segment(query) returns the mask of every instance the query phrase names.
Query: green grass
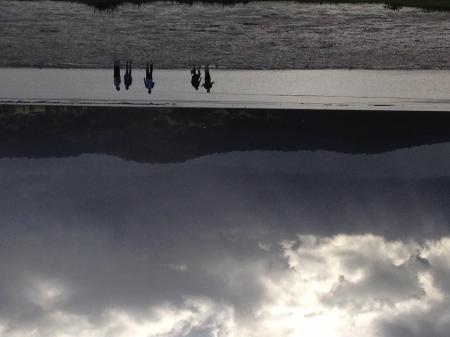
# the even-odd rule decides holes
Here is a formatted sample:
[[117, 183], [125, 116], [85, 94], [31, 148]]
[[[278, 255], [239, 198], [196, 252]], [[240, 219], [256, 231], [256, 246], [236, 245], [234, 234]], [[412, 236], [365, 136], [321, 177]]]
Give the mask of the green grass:
[[[388, 8], [396, 10], [405, 7], [413, 7], [428, 10], [433, 10], [450, 11], [450, 0], [290, 0], [300, 3], [356, 3], [376, 3], [383, 4]], [[112, 9], [117, 6], [127, 3], [136, 4], [141, 4], [153, 2], [158, 0], [56, 0], [59, 1], [72, 1], [87, 4], [95, 7], [99, 9]], [[175, 0], [176, 2], [183, 3], [193, 3], [197, 2], [225, 4], [247, 3], [255, 0]]]

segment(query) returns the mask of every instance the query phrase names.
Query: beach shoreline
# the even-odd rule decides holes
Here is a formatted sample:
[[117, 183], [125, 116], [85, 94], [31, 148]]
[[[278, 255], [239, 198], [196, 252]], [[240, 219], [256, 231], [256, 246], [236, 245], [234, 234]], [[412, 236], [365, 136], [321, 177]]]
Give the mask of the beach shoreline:
[[[0, 68], [0, 83], [2, 87], [0, 94], [0, 104], [66, 105], [71, 106], [108, 106], [218, 108], [286, 109], [303, 110], [311, 109], [352, 110], [387, 110], [450, 111], [450, 71], [425, 71], [323, 70], [224, 70], [211, 68], [211, 74], [214, 85], [209, 94], [201, 86], [198, 91], [192, 87], [190, 69], [175, 70], [156, 69], [153, 74], [156, 84], [150, 95], [144, 85], [145, 69], [133, 69], [133, 82], [129, 90], [125, 90], [122, 82], [121, 91], [115, 91], [112, 69], [47, 69], [25, 68]], [[122, 78], [125, 71], [122, 67]]]

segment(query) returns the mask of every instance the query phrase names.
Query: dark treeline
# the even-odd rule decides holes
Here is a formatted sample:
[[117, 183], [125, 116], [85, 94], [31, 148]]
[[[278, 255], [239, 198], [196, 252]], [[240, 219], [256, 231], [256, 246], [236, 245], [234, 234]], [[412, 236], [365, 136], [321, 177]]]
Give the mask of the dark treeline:
[[[326, 3], [330, 4], [345, 3], [375, 3], [384, 4], [386, 8], [396, 10], [405, 7], [414, 7], [429, 10], [435, 10], [450, 11], [450, 0], [287, 0], [290, 1], [294, 1], [300, 3]], [[66, 1], [77, 2], [87, 4], [101, 10], [113, 9], [121, 5], [128, 3], [137, 5], [159, 1], [161, 0], [55, 0], [56, 1]], [[203, 3], [213, 3], [226, 5], [228, 4], [247, 3], [256, 0], [173, 0], [176, 2], [190, 4], [198, 2]], [[163, 1], [172, 1], [170, 0], [162, 0]], [[261, 2], [265, 0], [257, 0]]]
[[408, 147], [445, 142], [450, 142], [450, 114], [446, 112], [394, 111], [296, 110], [183, 108], [149, 107], [26, 106], [4, 105], [0, 107], [0, 157], [59, 157], [79, 155], [85, 153], [100, 153], [117, 156], [128, 160], [157, 163], [180, 162], [208, 154], [247, 150], [278, 151], [324, 150], [346, 153], [378, 153]]

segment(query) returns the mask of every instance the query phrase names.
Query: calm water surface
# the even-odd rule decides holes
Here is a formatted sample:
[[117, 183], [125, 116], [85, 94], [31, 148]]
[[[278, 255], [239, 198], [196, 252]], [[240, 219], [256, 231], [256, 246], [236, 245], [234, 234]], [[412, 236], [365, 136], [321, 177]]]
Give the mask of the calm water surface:
[[256, 2], [226, 6], [198, 4], [188, 5], [160, 2], [138, 6], [125, 5], [112, 12], [101, 12], [85, 5], [65, 2], [39, 1], [0, 1], [0, 66], [57, 66], [104, 67], [109, 66], [114, 58], [133, 58], [138, 65], [151, 60], [159, 66], [167, 68], [186, 67], [194, 63], [213, 64], [226, 68], [343, 68], [446, 69], [450, 69], [450, 13], [440, 12], [428, 12], [418, 9], [387, 10], [381, 5], [333, 5], [299, 4], [292, 2]]

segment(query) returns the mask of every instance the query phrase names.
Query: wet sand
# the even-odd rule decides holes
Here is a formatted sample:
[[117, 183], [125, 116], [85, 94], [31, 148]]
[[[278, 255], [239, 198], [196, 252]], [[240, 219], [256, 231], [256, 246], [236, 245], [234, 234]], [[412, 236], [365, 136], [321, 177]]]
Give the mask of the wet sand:
[[142, 69], [133, 69], [133, 84], [127, 92], [123, 86], [124, 69], [122, 69], [122, 90], [118, 92], [114, 89], [112, 69], [43, 69], [21, 68], [0, 68], [0, 104], [36, 104], [116, 106], [148, 106], [230, 108], [285, 109], [379, 110], [450, 111], [450, 71], [432, 71], [428, 70], [412, 71], [328, 70], [243, 71], [211, 69], [212, 79], [215, 83], [209, 95], [202, 87], [197, 91], [190, 85], [190, 70], [161, 70], [155, 67], [154, 78], [156, 85], [152, 94], [148, 94], [143, 81], [146, 72]]

